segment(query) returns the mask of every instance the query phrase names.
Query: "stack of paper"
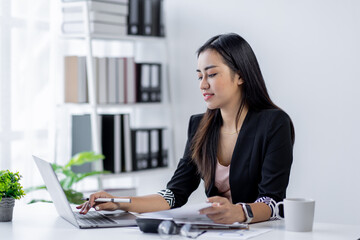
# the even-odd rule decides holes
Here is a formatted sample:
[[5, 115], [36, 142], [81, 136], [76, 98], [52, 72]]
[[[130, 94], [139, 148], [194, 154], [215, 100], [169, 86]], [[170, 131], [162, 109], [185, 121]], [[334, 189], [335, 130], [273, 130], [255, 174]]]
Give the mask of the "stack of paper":
[[[87, 2], [83, 0], [83, 2], [88, 5], [88, 9], [90, 33], [100, 33], [120, 35], [127, 35], [128, 2], [128, 0], [91, 0]], [[62, 8], [63, 16], [63, 20], [62, 29], [64, 33], [85, 33], [85, 19], [86, 13], [84, 8], [84, 4], [80, 5], [68, 4], [67, 3], [76, 1], [70, 0], [63, 0], [65, 3]]]
[[249, 224], [242, 224], [238, 223], [232, 224], [221, 224], [215, 223], [205, 215], [201, 215], [199, 212], [200, 210], [211, 206], [211, 203], [199, 203], [192, 205], [187, 205], [183, 207], [164, 211], [153, 212], [141, 214], [139, 217], [146, 218], [162, 219], [167, 220], [172, 220], [176, 223], [181, 224], [189, 223], [199, 225], [203, 228], [209, 228], [211, 227], [219, 229], [227, 229], [231, 228], [240, 229], [247, 229]]

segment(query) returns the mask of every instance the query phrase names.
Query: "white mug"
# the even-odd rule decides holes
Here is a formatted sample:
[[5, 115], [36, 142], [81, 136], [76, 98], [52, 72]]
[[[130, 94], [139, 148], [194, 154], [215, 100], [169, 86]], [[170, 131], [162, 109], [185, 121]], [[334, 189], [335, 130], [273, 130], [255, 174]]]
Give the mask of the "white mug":
[[[282, 219], [286, 218], [285, 219], [285, 228], [287, 231], [304, 232], [312, 231], [314, 218], [315, 204], [315, 200], [310, 199], [296, 198], [285, 198], [282, 202], [278, 202], [276, 206], [276, 216]], [[283, 204], [284, 208], [284, 218], [279, 215], [279, 206]]]

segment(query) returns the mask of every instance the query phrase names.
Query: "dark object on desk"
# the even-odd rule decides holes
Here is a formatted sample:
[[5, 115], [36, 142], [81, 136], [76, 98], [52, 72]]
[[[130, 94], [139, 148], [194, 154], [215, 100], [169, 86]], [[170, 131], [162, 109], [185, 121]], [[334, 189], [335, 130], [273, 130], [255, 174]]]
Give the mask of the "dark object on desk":
[[142, 231], [146, 233], [158, 233], [158, 228], [159, 224], [163, 221], [162, 219], [144, 218], [136, 218], [136, 222], [140, 229]]
[[[188, 237], [191, 232], [201, 234], [205, 231], [218, 230], [235, 230], [244, 229], [248, 230], [249, 228], [248, 224], [212, 224], [206, 223], [200, 224], [202, 223], [180, 222], [176, 222], [172, 220], [168, 220], [152, 218], [141, 218], [137, 217], [136, 222], [140, 229], [142, 231], [146, 233], [157, 233], [161, 234], [161, 233], [169, 235], [178, 234], [182, 231], [181, 230], [189, 232], [185, 235]], [[184, 230], [184, 225], [186, 228]]]

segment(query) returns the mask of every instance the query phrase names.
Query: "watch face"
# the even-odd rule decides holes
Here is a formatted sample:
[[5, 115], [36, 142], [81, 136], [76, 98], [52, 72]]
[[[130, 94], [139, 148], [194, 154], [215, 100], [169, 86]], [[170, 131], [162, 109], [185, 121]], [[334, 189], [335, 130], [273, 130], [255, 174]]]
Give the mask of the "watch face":
[[247, 203], [245, 206], [247, 210], [248, 214], [250, 218], [253, 218], [253, 213], [251, 208], [249, 204], [248, 206]]

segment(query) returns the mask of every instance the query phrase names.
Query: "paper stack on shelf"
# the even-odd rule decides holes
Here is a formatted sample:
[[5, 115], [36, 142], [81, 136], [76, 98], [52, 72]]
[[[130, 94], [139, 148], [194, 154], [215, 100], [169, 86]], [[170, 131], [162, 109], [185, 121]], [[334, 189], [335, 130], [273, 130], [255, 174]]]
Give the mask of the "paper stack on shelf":
[[129, 7], [128, 4], [128, 0], [76, 0], [63, 0], [64, 3], [62, 9], [63, 21], [62, 25], [62, 29], [63, 33], [67, 34], [71, 33], [72, 34], [85, 33], [85, 17], [86, 15], [84, 11], [85, 4], [81, 5], [76, 5], [68, 4], [66, 3], [73, 2], [83, 2], [88, 4], [89, 24], [89, 32], [99, 34], [127, 35], [127, 23]]

